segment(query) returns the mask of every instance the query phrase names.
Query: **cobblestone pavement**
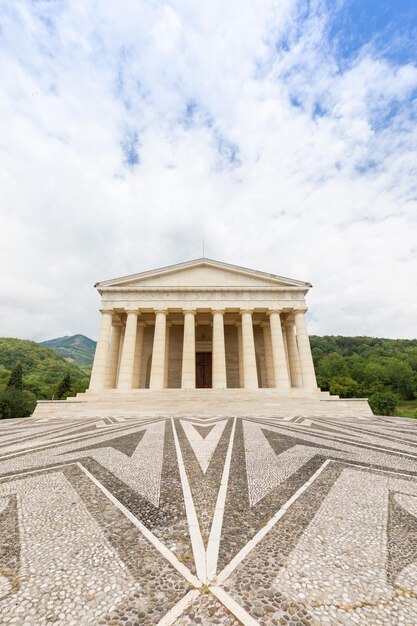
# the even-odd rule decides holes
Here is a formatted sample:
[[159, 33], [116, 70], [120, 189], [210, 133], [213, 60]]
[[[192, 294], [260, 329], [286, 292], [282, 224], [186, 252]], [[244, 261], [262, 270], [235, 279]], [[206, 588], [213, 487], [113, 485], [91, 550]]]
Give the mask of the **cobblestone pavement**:
[[0, 623], [27, 626], [60, 625], [238, 625], [411, 625], [417, 625], [417, 421], [398, 418], [305, 418], [152, 419], [115, 417], [103, 419], [29, 419], [0, 421]]

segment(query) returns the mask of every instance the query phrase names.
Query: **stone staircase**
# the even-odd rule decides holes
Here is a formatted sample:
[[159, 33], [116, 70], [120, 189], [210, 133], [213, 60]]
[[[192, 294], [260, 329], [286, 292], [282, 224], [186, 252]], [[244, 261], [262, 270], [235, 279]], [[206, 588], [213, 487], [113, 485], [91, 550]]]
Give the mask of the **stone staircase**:
[[142, 389], [125, 392], [114, 390], [106, 390], [99, 395], [88, 392], [63, 401], [39, 401], [34, 413], [34, 417], [78, 417], [82, 418], [101, 417], [164, 417], [168, 416], [223, 417], [229, 416], [256, 417], [319, 417], [323, 416], [334, 417], [371, 417], [372, 412], [366, 399], [341, 399], [336, 396], [331, 396], [326, 392], [308, 392], [298, 389], [282, 392], [275, 389], [260, 389], [256, 390], [234, 389], [217, 390], [209, 389], [196, 389], [192, 390], [174, 389], [154, 390]]

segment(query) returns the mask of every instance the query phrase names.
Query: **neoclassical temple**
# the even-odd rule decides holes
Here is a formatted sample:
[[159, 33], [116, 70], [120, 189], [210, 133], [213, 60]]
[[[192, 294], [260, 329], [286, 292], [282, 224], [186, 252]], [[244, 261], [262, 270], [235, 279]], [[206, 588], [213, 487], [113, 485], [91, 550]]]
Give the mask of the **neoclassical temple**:
[[100, 282], [95, 285], [101, 295], [101, 323], [89, 390], [89, 394], [99, 394], [107, 390], [117, 391], [208, 388], [219, 389], [248, 389], [271, 388], [284, 392], [294, 390], [318, 392], [305, 318], [306, 310], [305, 297], [312, 284], [203, 258], [120, 278]]
[[185, 416], [216, 417], [222, 416], [279, 417], [286, 419], [300, 419], [321, 416], [371, 416], [372, 412], [366, 399], [341, 399], [318, 389], [307, 330], [305, 297], [312, 284], [203, 258], [191, 261], [124, 277], [100, 282], [95, 285], [101, 296], [99, 333], [89, 389], [63, 401], [38, 401], [35, 415], [41, 417], [107, 417], [117, 419], [142, 416]]

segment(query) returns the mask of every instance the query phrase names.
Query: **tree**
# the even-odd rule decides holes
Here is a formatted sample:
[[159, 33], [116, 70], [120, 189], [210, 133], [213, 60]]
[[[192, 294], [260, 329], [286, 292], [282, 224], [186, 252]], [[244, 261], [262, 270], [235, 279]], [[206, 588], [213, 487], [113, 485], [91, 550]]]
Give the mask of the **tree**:
[[72, 382], [71, 377], [69, 373], [67, 373], [57, 386], [57, 390], [56, 394], [58, 399], [62, 399], [64, 395], [69, 393], [72, 389]]
[[383, 391], [379, 391], [373, 394], [369, 399], [369, 403], [374, 414], [379, 415], [391, 415], [393, 414], [398, 401], [397, 396], [390, 390], [388, 389]]
[[338, 395], [343, 398], [349, 398], [358, 397], [360, 394], [360, 386], [358, 382], [351, 378], [347, 376], [341, 377], [336, 377], [331, 380], [331, 383], [329, 388], [330, 394], [334, 395]]
[[416, 381], [414, 372], [409, 364], [397, 358], [392, 358], [387, 361], [386, 370], [388, 381], [391, 387], [404, 399], [413, 399], [416, 386]]
[[324, 389], [329, 389], [333, 378], [347, 376], [349, 375], [348, 367], [343, 357], [339, 354], [335, 352], [332, 352], [321, 359], [317, 368], [317, 377], [320, 387]]
[[16, 365], [12, 371], [9, 380], [7, 384], [7, 388], [17, 389], [21, 391], [23, 390], [23, 372], [22, 365], [19, 361]]

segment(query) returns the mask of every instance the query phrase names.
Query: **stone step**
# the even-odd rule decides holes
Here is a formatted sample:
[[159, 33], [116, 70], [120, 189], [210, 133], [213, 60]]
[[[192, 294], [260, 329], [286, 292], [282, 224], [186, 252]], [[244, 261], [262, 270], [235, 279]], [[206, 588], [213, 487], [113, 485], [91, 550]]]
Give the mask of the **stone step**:
[[77, 398], [64, 401], [39, 401], [34, 413], [35, 417], [106, 417], [117, 416], [122, 417], [187, 416], [210, 417], [238, 416], [257, 417], [294, 417], [298, 416], [311, 417], [327, 416], [332, 417], [354, 416], [365, 417], [373, 416], [366, 399], [341, 399], [323, 392], [297, 393], [280, 393], [276, 390], [266, 389], [253, 391], [243, 390], [177, 390], [169, 389], [160, 391], [143, 390], [121, 393], [114, 390], [108, 390], [100, 395], [80, 394]]

